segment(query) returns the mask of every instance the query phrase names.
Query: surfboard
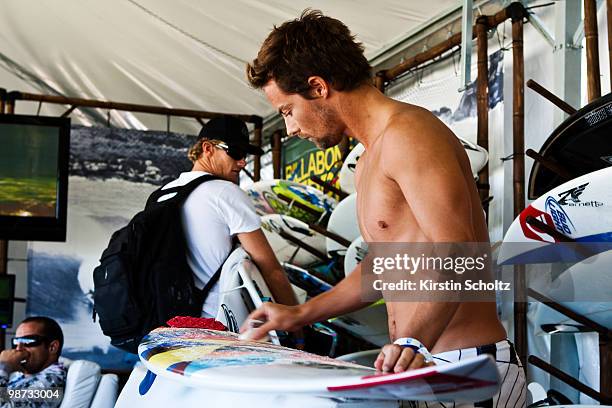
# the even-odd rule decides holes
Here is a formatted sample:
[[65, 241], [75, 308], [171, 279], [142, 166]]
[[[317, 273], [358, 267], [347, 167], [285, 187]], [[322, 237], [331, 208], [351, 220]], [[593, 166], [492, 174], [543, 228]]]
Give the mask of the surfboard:
[[499, 264], [564, 262], [574, 262], [585, 257], [571, 250], [570, 245], [550, 245], [557, 243], [557, 239], [526, 222], [528, 216], [533, 217], [580, 243], [588, 243], [588, 249], [593, 253], [601, 252], [612, 247], [612, 166], [577, 178], [561, 185], [543, 195], [521, 212], [508, 229], [501, 246], [498, 260]]
[[[378, 346], [382, 346], [389, 342], [388, 324], [387, 323], [388, 319], [386, 309], [384, 302], [379, 302], [364, 309], [334, 318], [328, 320], [329, 322], [346, 330], [352, 334]], [[330, 290], [333, 286], [311, 274], [306, 270], [297, 266], [285, 263], [283, 266], [291, 283], [299, 288], [305, 290], [309, 297], [313, 297]]]
[[320, 258], [282, 237], [280, 233], [286, 233], [312, 247], [324, 255], [326, 252], [325, 241], [325, 237], [319, 233], [310, 229], [307, 224], [299, 220], [289, 216], [277, 214], [268, 214], [261, 217], [263, 231], [280, 263], [286, 262], [303, 267], [322, 260]]
[[[557, 277], [543, 294], [564, 306], [612, 330], [612, 251], [607, 251], [591, 257], [566, 269]], [[545, 324], [578, 324], [570, 318], [547, 307], [540, 307], [535, 314], [535, 322], [538, 328]]]
[[472, 173], [476, 178], [478, 173], [487, 164], [488, 160], [488, 152], [482, 147], [476, 144], [470, 142], [464, 139], [457, 137], [463, 146], [468, 156]]
[[268, 343], [238, 340], [237, 334], [203, 329], [158, 328], [145, 337], [139, 347], [139, 357], [149, 371], [157, 375], [175, 380], [185, 385], [244, 392], [267, 393], [301, 393], [340, 397], [388, 400], [404, 399], [429, 401], [440, 400], [471, 401], [486, 400], [495, 394], [499, 387], [499, 376], [495, 362], [489, 355], [483, 355], [453, 363], [393, 374], [376, 375], [374, 369]]
[[[327, 225], [327, 229], [332, 232], [349, 241], [352, 241], [359, 236], [360, 232], [357, 220], [356, 201], [356, 193], [352, 193], [338, 204], [334, 209], [331, 214]], [[328, 237], [326, 243], [327, 254], [331, 257], [338, 256], [344, 256], [346, 252], [347, 248], [338, 242]]]
[[[609, 93], [592, 102], [571, 115], [555, 129], [541, 147], [539, 154], [555, 162], [565, 169], [571, 176], [571, 178], [578, 177], [612, 165], [612, 136], [610, 131], [612, 124], [612, 94]], [[549, 170], [536, 161], [533, 165], [529, 178], [528, 189], [528, 199], [535, 199], [565, 182], [564, 178]]]
[[367, 253], [367, 243], [365, 243], [362, 237], [358, 236], [351, 244], [347, 250], [345, 255], [344, 262], [344, 272], [346, 277], [352, 272], [357, 265], [359, 263], [364, 259]]
[[[354, 178], [356, 165], [358, 160], [363, 153], [365, 149], [362, 144], [357, 144], [346, 158], [339, 173], [339, 181], [341, 189], [350, 194], [356, 192], [355, 182]], [[478, 145], [461, 138], [458, 138], [467, 153], [473, 175], [476, 177], [478, 173], [488, 162], [488, 153], [485, 149]]]
[[[280, 214], [290, 216], [305, 222], [315, 223], [333, 210], [337, 203], [335, 199], [327, 195], [315, 188], [307, 185], [285, 180], [276, 179], [260, 181], [253, 184], [246, 189], [247, 194], [251, 199], [257, 212], [261, 215], [272, 214]], [[316, 213], [317, 215], [312, 214], [280, 198], [279, 194], [289, 198], [297, 203], [304, 205]]]
[[328, 320], [329, 322], [346, 330], [352, 334], [365, 340], [377, 346], [381, 347], [390, 342], [388, 327], [388, 316], [385, 302], [381, 300], [365, 308]]
[[290, 283], [306, 291], [308, 297], [313, 297], [325, 292], [332, 288], [332, 285], [315, 276], [309, 272], [307, 270], [292, 264], [284, 263], [282, 265], [286, 273]]
[[[241, 326], [246, 320], [250, 313], [267, 301], [275, 301], [272, 294], [261, 274], [246, 252], [240, 247], [233, 251], [223, 265], [219, 285], [219, 307], [216, 319], [225, 325], [230, 331], [238, 333]], [[270, 340], [276, 344], [280, 344], [278, 336], [275, 332], [269, 332]]]
[[354, 176], [356, 164], [359, 158], [363, 153], [365, 149], [363, 145], [360, 143], [353, 148], [344, 161], [342, 166], [338, 174], [339, 178], [340, 188], [344, 191], [350, 194], [354, 193], [356, 190], [354, 182]]
[[[204, 401], [206, 407], [290, 408], [306, 407], [311, 408], [397, 408], [401, 405], [396, 400], [359, 400], [338, 398], [300, 393], [290, 394], [281, 392], [275, 393], [259, 393], [216, 390], [200, 386], [191, 386], [185, 385], [178, 381], [150, 373], [142, 363], [138, 362], [132, 371], [127, 382], [123, 387], [114, 408], [135, 408], [139, 407], [154, 408], [183, 407], [201, 407]], [[154, 377], [153, 383], [149, 381]]]

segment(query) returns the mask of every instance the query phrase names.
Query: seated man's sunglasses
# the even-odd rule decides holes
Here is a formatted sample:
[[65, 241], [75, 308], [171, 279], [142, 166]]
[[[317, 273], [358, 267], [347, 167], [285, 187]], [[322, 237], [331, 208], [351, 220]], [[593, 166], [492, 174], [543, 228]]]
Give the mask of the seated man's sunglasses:
[[28, 336], [16, 337], [12, 338], [12, 347], [15, 348], [20, 344], [25, 347], [35, 347], [47, 342], [47, 338], [45, 336], [37, 335], [26, 335]]
[[245, 159], [247, 155], [247, 152], [240, 148], [235, 146], [229, 146], [224, 142], [215, 140], [211, 142], [217, 147], [223, 150], [233, 159], [237, 161]]

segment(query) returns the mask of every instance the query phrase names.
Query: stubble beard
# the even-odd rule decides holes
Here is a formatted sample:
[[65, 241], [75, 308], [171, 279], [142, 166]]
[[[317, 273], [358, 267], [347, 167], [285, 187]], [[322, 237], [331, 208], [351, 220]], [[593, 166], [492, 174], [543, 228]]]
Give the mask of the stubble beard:
[[337, 120], [333, 112], [329, 109], [320, 105], [317, 109], [317, 119], [324, 127], [327, 123], [328, 127], [333, 124], [333, 128], [329, 127], [322, 129], [323, 136], [317, 137], [311, 137], [311, 139], [318, 148], [322, 150], [338, 145], [342, 141], [343, 135]]

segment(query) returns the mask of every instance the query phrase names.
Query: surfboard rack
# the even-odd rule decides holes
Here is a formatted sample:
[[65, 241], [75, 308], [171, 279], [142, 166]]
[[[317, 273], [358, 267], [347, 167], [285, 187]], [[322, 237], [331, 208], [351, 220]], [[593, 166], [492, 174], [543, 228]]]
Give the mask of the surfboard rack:
[[[319, 224], [308, 223], [309, 228], [318, 233], [327, 237], [348, 248], [352, 242], [328, 230]], [[320, 214], [305, 205], [290, 198], [286, 196], [281, 193], [277, 193], [277, 196], [283, 200], [315, 216], [320, 216]], [[328, 260], [328, 256], [325, 256], [324, 260]], [[295, 244], [301, 246], [301, 240], [299, 245], [298, 243]], [[320, 253], [319, 251], [316, 252]]]
[[608, 404], [612, 403], [612, 397], [607, 396], [589, 387], [573, 377], [551, 365], [537, 357], [530, 354], [528, 361], [529, 363], [539, 368], [558, 379], [564, 382], [584, 394], [598, 401], [602, 404]]
[[315, 248], [307, 244], [290, 234], [283, 230], [278, 232], [282, 238], [292, 243], [308, 252], [326, 262], [329, 260], [326, 255]]
[[548, 101], [560, 109], [567, 113], [571, 115], [577, 112], [577, 110], [569, 104], [560, 98], [555, 95], [533, 79], [529, 79], [526, 83], [527, 87], [533, 90]]
[[294, 206], [318, 218], [318, 222], [321, 223], [329, 215], [329, 211], [321, 213], [287, 196], [280, 192], [276, 193], [277, 197], [288, 203], [290, 207]]
[[348, 197], [348, 193], [340, 189], [321, 179], [318, 175], [312, 175], [311, 174], [310, 179], [317, 184], [322, 187], [325, 192], [330, 192], [339, 196], [340, 200], [344, 199], [344, 198]]
[[543, 156], [536, 152], [532, 149], [528, 149], [526, 152], [527, 156], [538, 162], [543, 166], [567, 181], [568, 181], [574, 178], [571, 174], [555, 161], [554, 161]]
[[[609, 368], [610, 361], [612, 360], [612, 330], [558, 303], [533, 289], [528, 288], [528, 296], [544, 304], [554, 310], [566, 316], [584, 326], [599, 334], [600, 352], [600, 369], [603, 375], [604, 371]], [[612, 404], [612, 395], [608, 395], [594, 390], [578, 380], [535, 356], [530, 355], [528, 359], [529, 363], [541, 369], [579, 391], [603, 404]]]

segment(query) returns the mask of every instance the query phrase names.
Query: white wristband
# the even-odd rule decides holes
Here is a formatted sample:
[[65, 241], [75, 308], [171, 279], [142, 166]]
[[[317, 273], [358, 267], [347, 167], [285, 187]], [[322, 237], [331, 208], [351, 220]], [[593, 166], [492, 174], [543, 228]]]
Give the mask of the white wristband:
[[398, 345], [405, 348], [410, 348], [416, 353], [423, 355], [425, 363], [433, 362], [433, 357], [427, 348], [417, 339], [411, 338], [405, 337], [407, 338], [400, 338], [394, 341], [393, 345], [394, 344]]

